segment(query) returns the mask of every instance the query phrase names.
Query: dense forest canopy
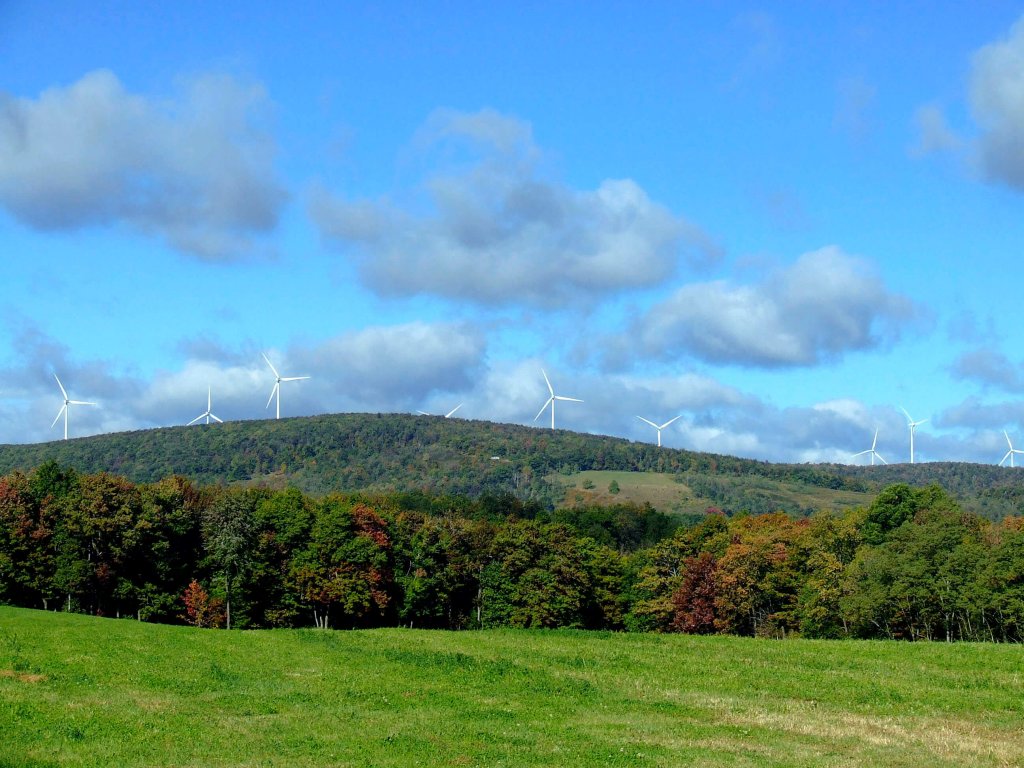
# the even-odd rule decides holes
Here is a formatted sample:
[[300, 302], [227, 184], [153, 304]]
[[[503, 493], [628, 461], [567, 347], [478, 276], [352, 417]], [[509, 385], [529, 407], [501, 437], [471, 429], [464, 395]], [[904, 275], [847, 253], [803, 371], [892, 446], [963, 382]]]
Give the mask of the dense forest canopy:
[[556, 508], [510, 495], [444, 496], [422, 492], [306, 494], [297, 489], [201, 487], [178, 475], [141, 484], [109, 473], [84, 474], [51, 461], [28, 473], [16, 471], [0, 478], [0, 601], [22, 606], [215, 627], [367, 627], [389, 625], [459, 629], [486, 627], [554, 627], [781, 636], [1024, 641], [1024, 517], [1008, 517], [996, 523], [967, 512], [942, 488], [896, 484], [883, 489], [867, 507], [798, 517], [781, 514], [727, 516], [713, 509], [691, 526], [646, 506], [628, 504]]
[[509, 495], [538, 501], [551, 510], [566, 502], [565, 488], [553, 479], [593, 470], [663, 473], [686, 485], [692, 497], [683, 509], [661, 508], [663, 512], [701, 512], [710, 505], [731, 513], [784, 511], [795, 515], [821, 508], [862, 506], [884, 487], [897, 482], [920, 487], [938, 483], [966, 509], [993, 520], [1024, 512], [1024, 469], [953, 463], [875, 466], [823, 465], [783, 465], [668, 448], [611, 437], [476, 421], [395, 414], [335, 414], [313, 417], [158, 429], [39, 444], [0, 446], [0, 473], [31, 470], [50, 460], [86, 473], [113, 472], [137, 483], [152, 483], [176, 474], [198, 484], [258, 485], [276, 488], [294, 487], [308, 494], [421, 491], [435, 495]]

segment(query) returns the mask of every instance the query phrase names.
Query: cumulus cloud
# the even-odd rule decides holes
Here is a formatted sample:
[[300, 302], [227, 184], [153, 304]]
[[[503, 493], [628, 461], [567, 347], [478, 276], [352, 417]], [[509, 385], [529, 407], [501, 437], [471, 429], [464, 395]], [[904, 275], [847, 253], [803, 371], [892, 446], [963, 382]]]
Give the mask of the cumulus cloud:
[[952, 375], [958, 379], [978, 382], [984, 386], [1003, 390], [1007, 392], [1024, 392], [1024, 366], [1013, 362], [1004, 354], [996, 350], [988, 348], [980, 348], [963, 353], [954, 362], [950, 368]]
[[1008, 38], [984, 46], [973, 56], [970, 89], [970, 99], [973, 113], [982, 130], [977, 149], [982, 172], [991, 180], [1000, 182], [1024, 191], [1024, 19], [1020, 19], [1011, 29]]
[[685, 285], [667, 300], [653, 307], [636, 325], [630, 343], [638, 342], [642, 351], [661, 359], [670, 359], [684, 353], [714, 363], [767, 367], [806, 366], [839, 358], [847, 352], [877, 347], [896, 338], [905, 324], [915, 316], [915, 305], [907, 298], [889, 291], [868, 263], [832, 246], [805, 254], [789, 267], [778, 269], [759, 284], [739, 285], [721, 281]]
[[98, 69], [69, 86], [47, 89], [35, 100], [0, 93], [0, 204], [25, 225], [44, 231], [74, 230], [85, 227], [122, 225], [140, 233], [160, 237], [180, 251], [208, 261], [250, 256], [258, 247], [258, 236], [275, 228], [285, 194], [273, 171], [274, 143], [261, 124], [269, 103], [263, 88], [221, 75], [208, 75], [189, 81], [175, 99], [157, 100], [128, 92], [113, 73]]
[[486, 345], [483, 335], [466, 323], [427, 323], [418, 321], [402, 325], [369, 327], [337, 337], [316, 345], [291, 349], [290, 357], [299, 368], [317, 370], [331, 396], [357, 410], [373, 410], [394, 411], [412, 407], [434, 392], [457, 392], [469, 387], [482, 365]]
[[320, 188], [312, 192], [310, 211], [323, 236], [354, 256], [366, 283], [379, 294], [398, 296], [428, 294], [495, 305], [517, 302], [549, 307], [591, 301], [603, 295], [658, 285], [675, 273], [682, 259], [697, 269], [720, 258], [720, 251], [710, 237], [693, 224], [654, 201], [632, 179], [605, 180], [594, 190], [576, 190], [545, 176], [540, 170], [542, 153], [534, 143], [529, 124], [490, 110], [474, 113], [438, 112], [419, 133], [414, 145], [426, 155], [436, 154], [443, 169], [430, 173], [424, 184], [430, 212], [420, 213], [388, 201], [344, 200]]

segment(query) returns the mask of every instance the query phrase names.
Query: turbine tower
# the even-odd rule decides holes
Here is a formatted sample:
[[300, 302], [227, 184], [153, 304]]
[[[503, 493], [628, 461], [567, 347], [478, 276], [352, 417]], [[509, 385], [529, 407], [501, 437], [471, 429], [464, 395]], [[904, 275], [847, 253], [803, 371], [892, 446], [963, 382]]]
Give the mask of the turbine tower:
[[657, 430], [657, 443], [658, 447], [661, 447], [661, 436], [662, 430], [681, 417], [678, 415], [661, 425], [658, 425], [651, 421], [641, 416], [637, 416], [638, 419], [653, 427]]
[[208, 403], [207, 410], [188, 423], [187, 426], [190, 426], [196, 423], [205, 417], [207, 426], [210, 423], [210, 418], [219, 423], [223, 423], [222, 420], [212, 413], [212, 389], [208, 387]]
[[877, 442], [878, 429], [876, 428], [872, 444], [870, 449], [854, 454], [852, 459], [865, 454], [870, 454], [871, 458], [871, 466], [874, 466], [876, 458], [884, 464], [888, 464], [875, 450]]
[[62, 393], [63, 399], [62, 407], [51, 425], [51, 430], [63, 414], [64, 418], [64, 440], [68, 440], [68, 416], [71, 405], [87, 405], [94, 406], [98, 404], [84, 401], [71, 400], [57, 375], [54, 373], [55, 378]]
[[907, 418], [910, 435], [910, 463], [914, 465], [914, 437], [917, 426], [928, 421], [928, 419], [921, 420], [915, 422], [905, 408], [901, 408]]
[[269, 408], [270, 403], [275, 399], [275, 394], [277, 399], [276, 410], [276, 418], [280, 420], [280, 398], [281, 382], [304, 380], [311, 378], [310, 376], [284, 377], [281, 376], [265, 354], [261, 353], [263, 357], [275, 376], [275, 383], [271, 393], [266, 407]]
[[[444, 413], [444, 418], [450, 418], [458, 410], [462, 407], [463, 403], [460, 403], [454, 408], [445, 414]], [[427, 416], [431, 416], [435, 414], [433, 414], [420, 410], [416, 412], [421, 415]]]
[[1024, 454], [1024, 450], [1014, 448], [1006, 431], [1004, 429], [1004, 435], [1006, 438], [1009, 448], [1007, 452], [999, 463], [999, 466], [1003, 466], [1004, 462], [1009, 458], [1010, 466], [1011, 468], [1015, 466], [1014, 459], [1014, 454]]
[[564, 401], [583, 402], [581, 399], [556, 395], [550, 381], [547, 376], [545, 371], [541, 369], [550, 394], [549, 398], [542, 407], [535, 418], [535, 422], [547, 407], [551, 405], [551, 429], [555, 430], [555, 401], [560, 400]]

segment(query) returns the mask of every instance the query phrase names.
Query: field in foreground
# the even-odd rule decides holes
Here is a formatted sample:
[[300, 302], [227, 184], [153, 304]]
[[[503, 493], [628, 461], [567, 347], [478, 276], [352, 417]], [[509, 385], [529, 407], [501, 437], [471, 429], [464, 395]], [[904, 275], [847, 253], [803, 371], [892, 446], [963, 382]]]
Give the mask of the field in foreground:
[[0, 765], [375, 766], [564, 766], [569, 765], [700, 766], [969, 766], [1024, 765], [1024, 648], [1011, 645], [763, 640], [573, 632], [492, 631], [455, 633], [410, 630], [230, 632], [155, 625], [0, 607]]

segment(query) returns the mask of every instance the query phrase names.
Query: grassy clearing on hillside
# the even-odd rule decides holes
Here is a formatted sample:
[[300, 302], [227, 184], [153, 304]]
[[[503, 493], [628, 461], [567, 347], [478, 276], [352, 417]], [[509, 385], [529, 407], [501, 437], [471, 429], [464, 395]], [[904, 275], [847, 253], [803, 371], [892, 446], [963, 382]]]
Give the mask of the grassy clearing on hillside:
[[0, 607], [0, 766], [325, 766], [583, 766], [842, 766], [1003, 766], [1024, 764], [1024, 650], [1020, 646], [787, 641], [573, 632], [494, 631], [453, 633], [409, 630], [223, 632]]
[[[756, 511], [784, 511], [793, 514], [808, 510], [840, 510], [869, 504], [876, 494], [831, 489], [792, 482], [788, 483], [755, 476], [729, 478], [721, 483], [729, 490], [727, 498], [717, 498], [701, 494], [669, 473], [588, 470], [570, 475], [551, 474], [546, 479], [551, 483], [564, 489], [564, 504], [571, 507], [581, 503], [605, 505], [619, 503], [649, 504], [667, 514], [682, 514], [703, 513], [709, 506], [722, 507], [737, 511], [744, 509], [743, 496], [748, 495], [771, 508]], [[613, 481], [618, 484], [619, 492], [614, 494], [608, 489]]]

